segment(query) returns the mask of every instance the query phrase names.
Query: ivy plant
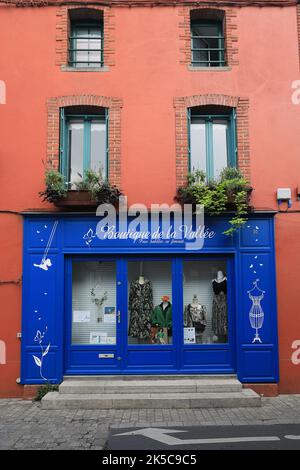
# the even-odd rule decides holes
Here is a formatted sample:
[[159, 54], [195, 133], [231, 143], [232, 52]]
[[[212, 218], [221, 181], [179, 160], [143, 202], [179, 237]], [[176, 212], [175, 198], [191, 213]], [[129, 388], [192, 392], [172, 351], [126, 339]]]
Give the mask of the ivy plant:
[[218, 180], [207, 180], [205, 173], [201, 170], [188, 175], [187, 185], [178, 189], [176, 199], [182, 203], [198, 204], [203, 205], [206, 213], [212, 216], [216, 216], [228, 211], [234, 211], [234, 215], [229, 221], [230, 227], [222, 233], [226, 235], [232, 235], [247, 222], [248, 218], [247, 216], [249, 208], [250, 197], [252, 189], [247, 181], [238, 169], [234, 168], [225, 168], [221, 173]]

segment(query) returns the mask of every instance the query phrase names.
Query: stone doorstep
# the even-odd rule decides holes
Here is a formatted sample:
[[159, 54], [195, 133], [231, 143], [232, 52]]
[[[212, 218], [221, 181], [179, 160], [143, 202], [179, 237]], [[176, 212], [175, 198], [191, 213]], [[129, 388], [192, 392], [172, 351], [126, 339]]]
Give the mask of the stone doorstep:
[[134, 380], [116, 380], [112, 381], [108, 380], [97, 381], [90, 380], [86, 381], [77, 379], [65, 381], [59, 386], [59, 394], [98, 394], [143, 393], [146, 391], [149, 393], [183, 393], [187, 392], [191, 393], [226, 392], [240, 392], [242, 389], [242, 385], [236, 378], [231, 378], [215, 379], [211, 377], [203, 379], [192, 378], [186, 379], [166, 379], [162, 380], [158, 379], [154, 381], [133, 379]]
[[209, 408], [225, 408], [256, 407], [261, 406], [261, 400], [260, 396], [250, 389], [244, 389], [240, 392], [202, 393], [165, 393], [161, 394], [149, 393], [138, 394], [134, 393], [130, 394], [113, 394], [112, 396], [99, 394], [84, 394], [80, 395], [72, 394], [61, 394], [57, 392], [49, 392], [42, 400], [42, 408], [45, 409], [137, 409], [176, 409]]
[[124, 375], [118, 374], [120, 375], [67, 375], [63, 377], [63, 382], [70, 381], [112, 381], [116, 380], [120, 381], [143, 380], [151, 381], [164, 380], [188, 380], [192, 379], [203, 380], [208, 380], [212, 379], [217, 381], [220, 380], [234, 379], [237, 380], [237, 376], [234, 374], [187, 374], [183, 375], [179, 374], [152, 375]]

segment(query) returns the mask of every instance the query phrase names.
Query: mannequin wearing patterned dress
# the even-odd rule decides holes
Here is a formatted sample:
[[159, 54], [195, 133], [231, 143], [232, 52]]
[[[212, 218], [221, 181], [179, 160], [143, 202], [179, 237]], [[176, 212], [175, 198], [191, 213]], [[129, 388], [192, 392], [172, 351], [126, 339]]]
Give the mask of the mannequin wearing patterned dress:
[[222, 271], [218, 271], [217, 276], [212, 282], [212, 286], [214, 293], [212, 308], [212, 329], [219, 342], [227, 342], [228, 328], [227, 298], [227, 278]]
[[129, 313], [130, 317], [129, 324], [129, 336], [137, 338], [141, 340], [149, 339], [151, 326], [150, 317], [153, 310], [153, 294], [151, 282], [143, 276], [141, 276], [130, 283], [129, 294]]
[[184, 316], [184, 327], [195, 327], [196, 344], [202, 343], [202, 336], [206, 326], [207, 322], [206, 307], [200, 304], [196, 294], [194, 295], [191, 303], [185, 307]]

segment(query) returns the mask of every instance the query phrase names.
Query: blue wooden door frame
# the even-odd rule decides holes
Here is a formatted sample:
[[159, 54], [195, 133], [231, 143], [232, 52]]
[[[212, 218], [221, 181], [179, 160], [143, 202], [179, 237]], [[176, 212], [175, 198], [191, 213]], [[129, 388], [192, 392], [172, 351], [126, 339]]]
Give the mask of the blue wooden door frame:
[[[215, 255], [210, 254], [202, 255], [139, 255], [116, 255], [66, 256], [65, 261], [65, 336], [64, 371], [65, 375], [128, 374], [145, 374], [216, 373], [233, 373], [236, 369], [236, 346], [235, 323], [236, 313], [234, 270], [234, 256], [227, 253]], [[117, 308], [121, 314], [121, 322], [116, 324], [117, 344], [112, 346], [102, 345], [72, 345], [71, 341], [72, 327], [72, 263], [82, 261], [116, 261], [116, 275]], [[218, 344], [184, 345], [183, 338], [183, 264], [185, 260], [197, 261], [206, 260], [226, 260], [228, 287], [227, 299], [228, 303], [228, 322], [229, 338], [227, 344]], [[147, 261], [170, 261], [172, 265], [172, 295], [173, 317], [173, 343], [166, 345], [128, 345], [128, 284], [127, 277], [129, 261]], [[97, 358], [100, 352], [114, 354], [114, 358], [102, 366], [92, 363], [88, 366], [81, 366], [75, 362], [82, 355], [92, 353], [92, 358], [96, 357], [95, 352], [97, 352]], [[163, 356], [171, 357], [170, 363], [151, 367], [147, 364], [130, 362], [130, 358], [146, 358], [146, 362], [151, 363], [152, 356], [159, 358]], [[214, 357], [218, 360], [222, 354], [228, 358], [228, 363], [222, 367], [212, 363]], [[201, 356], [205, 358], [209, 357], [210, 362], [201, 364]], [[190, 365], [184, 359], [185, 355], [193, 360]]]

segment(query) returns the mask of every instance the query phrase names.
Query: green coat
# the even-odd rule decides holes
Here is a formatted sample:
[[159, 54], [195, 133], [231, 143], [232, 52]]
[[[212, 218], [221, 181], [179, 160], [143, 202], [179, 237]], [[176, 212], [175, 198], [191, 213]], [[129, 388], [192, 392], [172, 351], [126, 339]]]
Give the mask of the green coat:
[[151, 325], [153, 326], [166, 327], [171, 329], [172, 327], [172, 306], [170, 302], [168, 302], [168, 305], [164, 311], [163, 308], [163, 303], [155, 307], [151, 315]]

